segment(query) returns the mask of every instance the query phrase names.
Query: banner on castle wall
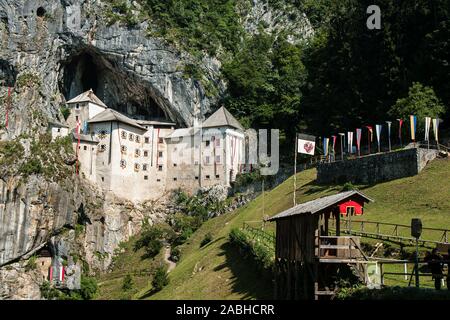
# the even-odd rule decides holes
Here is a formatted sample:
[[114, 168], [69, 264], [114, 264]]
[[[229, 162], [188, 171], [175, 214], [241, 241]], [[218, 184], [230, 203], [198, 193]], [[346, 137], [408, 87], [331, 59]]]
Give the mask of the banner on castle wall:
[[403, 120], [401, 119], [397, 119], [397, 120], [399, 123], [399, 129], [398, 136], [401, 141], [401, 139], [402, 135], [401, 135]]
[[311, 135], [302, 134], [298, 134], [297, 137], [297, 152], [303, 154], [314, 155], [315, 151], [315, 143], [316, 137]]
[[431, 117], [425, 117], [425, 141], [429, 141], [429, 133], [431, 122]]
[[380, 144], [380, 139], [381, 135], [382, 125], [377, 124], [376, 126], [376, 130], [377, 142], [379, 146]]
[[366, 127], [368, 130], [370, 138], [370, 142], [374, 141], [373, 140], [373, 130], [372, 126], [366, 126]]
[[338, 137], [333, 135], [332, 138], [333, 143], [332, 141], [333, 156], [334, 155], [336, 154], [335, 145], [336, 147], [336, 138]]
[[410, 115], [410, 124], [411, 138], [414, 142], [415, 140], [416, 129], [416, 125], [417, 117], [415, 115]]

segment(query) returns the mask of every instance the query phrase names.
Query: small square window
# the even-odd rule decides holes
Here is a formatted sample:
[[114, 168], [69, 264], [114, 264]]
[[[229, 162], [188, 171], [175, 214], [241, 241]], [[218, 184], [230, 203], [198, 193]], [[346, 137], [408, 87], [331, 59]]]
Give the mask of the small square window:
[[145, 137], [144, 141], [145, 139], [145, 143], [149, 143], [149, 137]]
[[172, 165], [175, 167], [177, 167], [177, 164], [175, 163]]
[[84, 146], [84, 150], [87, 150], [87, 146]]
[[139, 157], [141, 153], [139, 149], [135, 149], [135, 156], [138, 157]]
[[206, 141], [206, 147], [209, 147], [210, 145], [210, 141]]
[[163, 157], [163, 153], [161, 150], [159, 153], [158, 151], [158, 156], [161, 157]]
[[210, 179], [210, 175], [206, 175], [205, 177], [206, 179]]
[[139, 143], [140, 143], [140, 136], [136, 135], [136, 142]]
[[144, 150], [144, 157], [148, 157], [148, 151], [146, 150]]
[[196, 159], [194, 162], [194, 165], [198, 165], [199, 163]]
[[216, 163], [218, 163], [219, 165], [220, 161], [220, 157], [221, 159], [220, 155], [217, 155], [215, 159]]
[[173, 181], [177, 181], [177, 178], [175, 177], [174, 176]]
[[159, 139], [159, 143], [163, 143], [163, 138], [160, 137]]
[[158, 166], [158, 171], [162, 171], [163, 170], [163, 166], [161, 165]]
[[127, 135], [128, 134], [124, 131], [122, 131], [121, 134], [121, 138], [126, 139]]
[[161, 179], [157, 179], [157, 182], [161, 182]]
[[147, 164], [143, 164], [142, 169], [143, 171], [147, 171], [148, 165]]
[[79, 116], [78, 116], [75, 117], [77, 122], [79, 120]]
[[129, 140], [132, 141], [134, 140], [134, 136], [131, 132], [129, 135]]
[[60, 133], [61, 131], [60, 127], [59, 129], [58, 127], [57, 132]]
[[101, 177], [102, 182], [104, 182], [104, 177]]
[[148, 180], [148, 176], [146, 174], [144, 177], [144, 180]]
[[199, 177], [197, 176], [195, 176], [195, 180], [199, 180]]
[[216, 179], [220, 179], [220, 175], [216, 175]]
[[208, 156], [206, 156], [206, 161], [205, 159], [206, 164], [209, 164], [210, 162], [210, 157]]

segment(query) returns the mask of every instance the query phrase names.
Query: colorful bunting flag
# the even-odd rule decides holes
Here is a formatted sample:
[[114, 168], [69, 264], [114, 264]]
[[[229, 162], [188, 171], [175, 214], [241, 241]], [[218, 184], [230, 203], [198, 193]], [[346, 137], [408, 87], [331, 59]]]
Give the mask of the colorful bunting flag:
[[388, 126], [388, 139], [389, 147], [389, 151], [391, 151], [391, 126], [392, 122], [390, 121], [386, 121], [386, 122]]
[[347, 140], [348, 146], [348, 151], [349, 153], [353, 153], [353, 132], [348, 132], [347, 134], [348, 138], [348, 142]]
[[323, 141], [323, 145], [324, 155], [325, 157], [328, 156], [329, 150], [328, 151], [329, 145], [329, 138], [324, 138]]
[[414, 115], [410, 115], [410, 122], [411, 138], [414, 142], [415, 140], [416, 127], [417, 117]]
[[429, 141], [429, 133], [431, 122], [431, 117], [425, 117], [425, 141]]
[[377, 141], [378, 147], [378, 152], [382, 151], [381, 150], [380, 141], [382, 126], [383, 125], [378, 124], [377, 123], [376, 128]]
[[360, 155], [360, 145], [361, 137], [362, 129], [358, 128], [357, 130], [356, 128], [356, 140], [358, 152], [359, 157]]
[[435, 119], [433, 119], [433, 129], [435, 140], [438, 144], [438, 135], [439, 119], [437, 118]]

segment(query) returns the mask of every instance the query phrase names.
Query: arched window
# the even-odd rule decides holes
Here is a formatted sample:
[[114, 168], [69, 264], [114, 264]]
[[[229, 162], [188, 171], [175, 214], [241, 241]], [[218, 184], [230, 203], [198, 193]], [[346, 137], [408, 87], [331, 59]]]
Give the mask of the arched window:
[[127, 149], [127, 147], [125, 146], [121, 146], [121, 151], [122, 153], [126, 153]]
[[126, 168], [126, 161], [125, 160], [121, 160], [120, 163], [121, 168]]
[[127, 138], [127, 134], [126, 131], [121, 131], [121, 138], [126, 139]]
[[147, 166], [147, 164], [143, 164], [142, 169], [143, 171], [147, 171], [148, 164]]
[[135, 149], [135, 157], [139, 157], [141, 153], [142, 152], [138, 149]]
[[135, 171], [139, 171], [140, 167], [141, 166], [137, 163], [135, 163], [134, 168]]
[[134, 134], [130, 133], [129, 136], [129, 140], [132, 141], [134, 140]]
[[136, 142], [139, 143], [140, 143], [140, 136], [136, 135]]

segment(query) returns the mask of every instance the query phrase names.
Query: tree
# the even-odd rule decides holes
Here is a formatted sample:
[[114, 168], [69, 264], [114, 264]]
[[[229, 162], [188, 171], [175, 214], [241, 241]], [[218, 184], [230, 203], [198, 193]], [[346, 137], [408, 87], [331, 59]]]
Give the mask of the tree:
[[156, 292], [162, 290], [164, 286], [165, 286], [169, 283], [169, 279], [167, 275], [167, 270], [165, 266], [164, 265], [160, 265], [160, 266], [156, 268], [153, 278], [152, 282], [153, 290], [154, 291]]
[[389, 115], [396, 118], [409, 119], [410, 115], [417, 115], [417, 128], [418, 132], [424, 132], [424, 123], [423, 119], [428, 116], [428, 117], [435, 118], [441, 116], [445, 111], [445, 107], [435, 93], [432, 87], [424, 86], [420, 83], [414, 82], [410, 88], [406, 97], [398, 99], [396, 103], [390, 108]]
[[134, 283], [131, 275], [129, 274], [128, 274], [124, 277], [122, 285], [122, 290], [127, 291], [131, 290], [133, 287]]

